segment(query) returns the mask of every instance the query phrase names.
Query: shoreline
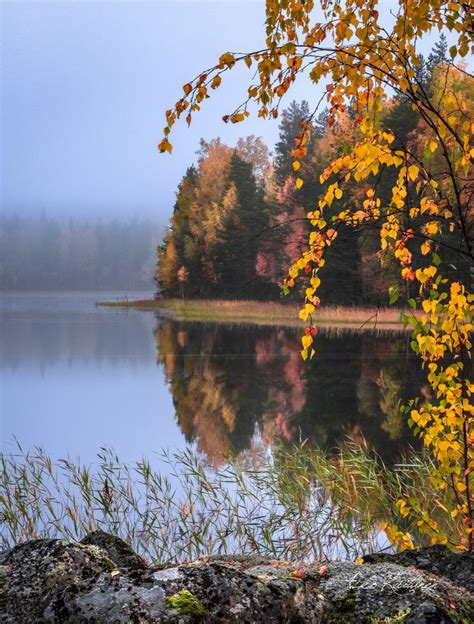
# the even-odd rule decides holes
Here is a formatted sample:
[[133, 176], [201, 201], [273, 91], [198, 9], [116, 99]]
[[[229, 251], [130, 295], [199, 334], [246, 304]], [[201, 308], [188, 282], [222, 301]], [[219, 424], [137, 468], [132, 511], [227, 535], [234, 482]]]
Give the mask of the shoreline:
[[[95, 302], [98, 307], [130, 308], [141, 311], [160, 312], [164, 317], [179, 321], [234, 323], [245, 323], [259, 325], [275, 325], [295, 327], [302, 327], [306, 325], [298, 317], [299, 305], [292, 303], [265, 302], [238, 300], [214, 300], [146, 299], [140, 300], [107, 300]], [[331, 327], [345, 327], [353, 329], [368, 330], [381, 329], [385, 330], [402, 331], [406, 329], [400, 319], [404, 310], [393, 308], [327, 306], [319, 309], [314, 319], [316, 325]]]

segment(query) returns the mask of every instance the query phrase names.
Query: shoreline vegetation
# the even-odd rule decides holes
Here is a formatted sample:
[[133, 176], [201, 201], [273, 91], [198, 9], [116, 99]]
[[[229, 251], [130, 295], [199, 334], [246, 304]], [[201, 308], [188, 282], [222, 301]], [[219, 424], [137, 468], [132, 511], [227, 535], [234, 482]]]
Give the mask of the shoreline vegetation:
[[[424, 500], [436, 497], [428, 477], [432, 465], [429, 459], [412, 453], [393, 469], [388, 468], [380, 457], [357, 445], [347, 443], [335, 448], [333, 454], [305, 443], [293, 446], [273, 445], [270, 455], [264, 447], [256, 447], [253, 452], [237, 455], [229, 454], [222, 465], [210, 464], [202, 454], [190, 448], [183, 451], [160, 451], [150, 460], [126, 462], [111, 448], [100, 448], [91, 464], [69, 458], [54, 460], [41, 447], [26, 451], [16, 442], [9, 453], [0, 453], [0, 490], [4, 499], [3, 512], [5, 517], [0, 535], [0, 553], [27, 539], [50, 538], [78, 541], [89, 532], [99, 529], [116, 534], [145, 558], [155, 564], [189, 561], [208, 556], [247, 554], [308, 562], [329, 559], [350, 560], [391, 546], [381, 527], [399, 514], [391, 511], [403, 493], [416, 493]], [[452, 532], [457, 521], [449, 517], [448, 521]], [[446, 503], [441, 492], [438, 496], [440, 503]]]
[[[231, 323], [244, 323], [260, 325], [272, 325], [301, 327], [305, 324], [298, 317], [299, 305], [295, 303], [264, 302], [247, 300], [229, 300], [197, 299], [190, 300], [174, 299], [151, 299], [131, 300], [126, 299], [97, 301], [96, 306], [103, 307], [132, 308], [137, 310], [158, 312], [162, 315], [173, 320]], [[314, 317], [315, 324], [324, 327], [348, 327], [352, 329], [371, 330], [378, 329], [398, 331], [405, 331], [401, 318], [403, 312], [412, 313], [398, 308], [357, 307], [341, 306], [328, 306], [320, 308]]]

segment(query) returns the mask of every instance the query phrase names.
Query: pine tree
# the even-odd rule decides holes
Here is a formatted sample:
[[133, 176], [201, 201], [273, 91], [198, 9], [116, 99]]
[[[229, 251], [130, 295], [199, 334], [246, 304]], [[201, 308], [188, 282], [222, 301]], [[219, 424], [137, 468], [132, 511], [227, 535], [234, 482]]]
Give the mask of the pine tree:
[[254, 296], [256, 278], [255, 269], [257, 246], [256, 236], [262, 228], [262, 218], [263, 213], [252, 164], [241, 158], [235, 150], [231, 158], [229, 181], [229, 186], [235, 187], [235, 205], [225, 219], [216, 256], [216, 261], [220, 270], [222, 290], [229, 296], [238, 297]]
[[308, 103], [305, 100], [300, 103], [292, 101], [288, 108], [283, 111], [281, 121], [279, 125], [279, 140], [275, 146], [275, 171], [277, 182], [281, 185], [283, 185], [287, 177], [293, 172], [291, 151], [294, 146], [294, 141], [300, 131], [300, 122], [304, 119], [309, 118], [310, 114]]

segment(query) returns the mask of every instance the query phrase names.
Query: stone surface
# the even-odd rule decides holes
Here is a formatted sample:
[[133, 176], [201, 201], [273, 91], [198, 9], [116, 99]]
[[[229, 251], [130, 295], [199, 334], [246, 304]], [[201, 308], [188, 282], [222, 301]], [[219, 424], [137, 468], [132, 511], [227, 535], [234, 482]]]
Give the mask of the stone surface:
[[121, 539], [115, 536], [101, 530], [97, 530], [90, 533], [79, 542], [86, 545], [94, 545], [99, 547], [105, 551], [118, 568], [138, 568], [145, 569], [147, 565], [143, 558], [133, 551], [129, 545]]
[[112, 536], [97, 531], [78, 543], [69, 543], [59, 540], [38, 540], [19, 545], [6, 554], [0, 565], [0, 622], [4, 624], [69, 623], [181, 623], [201, 622], [218, 623], [287, 623], [342, 624], [347, 623], [376, 624], [469, 624], [474, 622], [474, 596], [472, 592], [473, 556], [450, 553], [445, 549], [433, 548], [391, 556], [370, 556], [365, 563], [335, 562], [322, 567], [318, 565], [301, 566], [254, 557], [234, 557], [204, 560], [162, 569], [150, 567], [124, 543]]
[[468, 589], [474, 594], [474, 552], [469, 553], [465, 553], [459, 556], [454, 556], [452, 552], [445, 546], [441, 544], [416, 550], [408, 550], [395, 554], [377, 554], [369, 555], [364, 558], [364, 562], [368, 563], [383, 562], [392, 562], [403, 566], [414, 567], [436, 575], [444, 577]]

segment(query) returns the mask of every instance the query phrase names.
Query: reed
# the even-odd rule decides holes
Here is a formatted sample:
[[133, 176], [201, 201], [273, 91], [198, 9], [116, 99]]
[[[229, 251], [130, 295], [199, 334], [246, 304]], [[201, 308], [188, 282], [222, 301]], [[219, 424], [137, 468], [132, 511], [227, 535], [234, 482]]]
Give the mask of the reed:
[[331, 456], [320, 450], [303, 446], [290, 450], [281, 448], [254, 453], [229, 461], [219, 469], [211, 468], [200, 455], [190, 450], [178, 453], [161, 453], [158, 459], [161, 471], [145, 459], [133, 464], [123, 463], [112, 449], [102, 448], [97, 455], [97, 461], [90, 465], [68, 459], [54, 461], [40, 448], [25, 452], [19, 444], [13, 453], [0, 455], [1, 547], [7, 548], [21, 541], [41, 537], [58, 537], [76, 541], [97, 528], [119, 535], [150, 561], [157, 563], [176, 562], [210, 556], [226, 556], [234, 553], [259, 555], [288, 560], [325, 560], [339, 558], [354, 559], [364, 554], [390, 547], [380, 525], [393, 519], [394, 503], [402, 491], [410, 491], [431, 500], [437, 498], [429, 489], [429, 462], [414, 455], [409, 462], [389, 470], [378, 458], [355, 446], [346, 446]]

